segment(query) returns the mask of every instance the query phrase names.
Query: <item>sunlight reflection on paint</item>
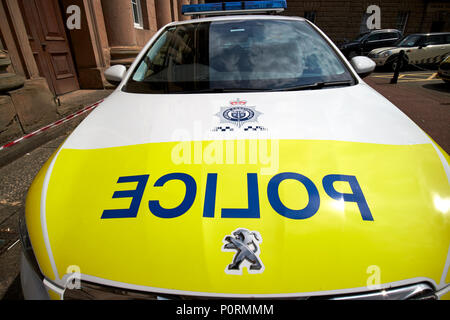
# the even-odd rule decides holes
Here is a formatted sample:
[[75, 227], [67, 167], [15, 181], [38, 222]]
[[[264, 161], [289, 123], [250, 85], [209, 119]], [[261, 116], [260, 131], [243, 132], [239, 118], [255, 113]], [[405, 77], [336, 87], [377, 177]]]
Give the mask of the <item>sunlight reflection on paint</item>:
[[447, 214], [450, 210], [450, 198], [443, 198], [436, 194], [433, 197], [433, 199], [434, 205], [436, 209], [444, 214]]
[[339, 212], [340, 212], [344, 213], [345, 209], [345, 202], [343, 198], [339, 199], [341, 200], [336, 201], [332, 201], [331, 205], [332, 205], [333, 208]]

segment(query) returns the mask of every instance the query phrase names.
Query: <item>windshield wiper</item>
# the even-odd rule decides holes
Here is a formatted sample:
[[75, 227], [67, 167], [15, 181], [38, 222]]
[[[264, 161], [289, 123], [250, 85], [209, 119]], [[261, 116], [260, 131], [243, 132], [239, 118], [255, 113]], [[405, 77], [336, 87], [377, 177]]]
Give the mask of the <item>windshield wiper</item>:
[[181, 92], [180, 93], [187, 94], [194, 93], [192, 94], [199, 93], [218, 93], [239, 92], [255, 92], [268, 91], [272, 91], [271, 89], [255, 88], [208, 88], [206, 89], [202, 89], [189, 91]]
[[340, 86], [347, 86], [353, 84], [353, 80], [347, 80], [345, 81], [337, 81], [321, 82], [317, 82], [312, 84], [302, 85], [284, 88], [279, 88], [275, 89], [269, 88], [215, 88], [209, 88], [194, 90], [175, 92], [174, 93], [188, 94], [205, 93], [218, 93], [241, 92], [262, 92], [285, 91], [292, 91], [312, 89], [320, 89], [325, 87]]
[[321, 82], [317, 82], [312, 84], [302, 85], [284, 88], [276, 89], [271, 90], [273, 91], [295, 91], [313, 89], [321, 89], [325, 87], [340, 86], [348, 86], [353, 84], [353, 80], [347, 80], [343, 81], [337, 81]]

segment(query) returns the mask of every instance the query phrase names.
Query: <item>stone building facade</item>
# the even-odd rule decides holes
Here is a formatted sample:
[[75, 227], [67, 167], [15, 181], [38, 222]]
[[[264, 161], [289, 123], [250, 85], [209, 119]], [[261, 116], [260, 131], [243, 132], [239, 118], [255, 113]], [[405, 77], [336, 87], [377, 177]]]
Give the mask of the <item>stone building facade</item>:
[[[109, 86], [104, 77], [104, 70], [115, 63], [129, 65], [140, 50], [156, 31], [168, 22], [189, 19], [181, 14], [181, 5], [189, 3], [220, 2], [217, 0], [0, 0], [0, 66], [0, 145], [55, 120], [60, 116], [55, 97], [80, 89], [102, 89]], [[287, 0], [288, 8], [284, 14], [305, 17], [312, 20], [336, 42], [355, 37], [362, 30], [366, 10], [369, 5], [376, 4], [381, 8], [381, 28], [402, 28], [405, 33], [437, 31], [450, 31], [450, 1], [416, 0], [322, 0], [315, 1]], [[79, 19], [72, 20], [78, 15]]]
[[[109, 86], [103, 75], [104, 70], [115, 63], [129, 65], [144, 45], [159, 28], [169, 22], [186, 19], [181, 13], [181, 6], [190, 0], [0, 0], [0, 87], [0, 146], [14, 138], [30, 132], [57, 119], [59, 115], [55, 97], [80, 89], [102, 89]], [[74, 14], [79, 16], [78, 21], [74, 20]]]

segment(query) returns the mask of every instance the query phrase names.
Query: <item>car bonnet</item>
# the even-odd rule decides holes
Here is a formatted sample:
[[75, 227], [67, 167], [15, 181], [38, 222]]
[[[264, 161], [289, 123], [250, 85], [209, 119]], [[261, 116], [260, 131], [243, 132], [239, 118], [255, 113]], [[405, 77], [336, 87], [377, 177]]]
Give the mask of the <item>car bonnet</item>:
[[[154, 95], [132, 94], [117, 91], [110, 96], [81, 123], [44, 168], [37, 186], [28, 194], [27, 215], [32, 242], [42, 270], [49, 279], [64, 285], [72, 266], [78, 266], [83, 279], [113, 285], [150, 291], [232, 295], [277, 295], [341, 290], [347, 288], [365, 288], [372, 280], [370, 271], [373, 265], [381, 272], [381, 283], [425, 280], [439, 286], [449, 282], [445, 277], [450, 243], [448, 205], [450, 194], [447, 156], [404, 114], [365, 84], [355, 86], [294, 92]], [[225, 247], [241, 228], [252, 234], [254, 252], [263, 266], [253, 271], [244, 261], [236, 271], [229, 268], [239, 251]], [[39, 208], [38, 218], [29, 211]]]

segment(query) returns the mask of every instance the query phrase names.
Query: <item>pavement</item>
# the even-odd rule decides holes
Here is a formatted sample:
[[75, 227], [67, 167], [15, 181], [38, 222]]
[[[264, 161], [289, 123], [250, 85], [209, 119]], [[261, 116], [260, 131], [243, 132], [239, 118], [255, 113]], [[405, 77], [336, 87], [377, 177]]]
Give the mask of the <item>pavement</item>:
[[[409, 82], [424, 82], [431, 81], [439, 83], [443, 81], [438, 77], [438, 73], [434, 71], [426, 71], [418, 72], [410, 71], [406, 71], [402, 73], [401, 73], [398, 78], [398, 82], [402, 83]], [[371, 76], [373, 78], [391, 79], [394, 75], [391, 73], [382, 73]]]
[[407, 71], [400, 74], [398, 84], [389, 84], [394, 73], [376, 73], [363, 80], [380, 93], [394, 104], [420, 127], [437, 143], [450, 155], [450, 84], [436, 77], [436, 71]]
[[[85, 113], [55, 128], [49, 130], [37, 136], [33, 137], [5, 150], [0, 150], [0, 271], [0, 299], [14, 300], [23, 299], [20, 284], [20, 263], [21, 245], [19, 240], [18, 225], [19, 217], [24, 211], [25, 199], [27, 191], [37, 173], [50, 156], [54, 153], [59, 146], [74, 129], [89, 113]], [[75, 92], [59, 97], [61, 105], [59, 109], [62, 117], [69, 115], [108, 96], [113, 91], [109, 90], [80, 90]]]
[[[20, 258], [21, 246], [18, 233], [18, 220], [23, 211], [27, 189], [40, 168], [50, 156], [86, 115], [83, 115], [42, 136], [38, 140], [30, 141], [12, 151], [9, 162], [0, 167], [0, 299], [11, 300], [22, 299], [20, 284]], [[366, 82], [397, 106], [437, 142], [446, 152], [450, 154], [450, 85], [446, 84], [435, 76], [431, 77], [434, 72], [415, 72], [411, 75], [401, 77], [396, 85], [388, 84], [393, 73], [383, 73], [377, 72], [365, 79]], [[76, 93], [62, 98], [61, 103], [67, 107], [67, 113], [83, 106], [94, 102], [111, 92], [104, 91], [86, 94]], [[0, 150], [0, 161], [2, 155]]]

